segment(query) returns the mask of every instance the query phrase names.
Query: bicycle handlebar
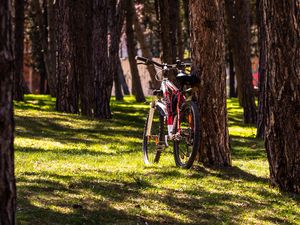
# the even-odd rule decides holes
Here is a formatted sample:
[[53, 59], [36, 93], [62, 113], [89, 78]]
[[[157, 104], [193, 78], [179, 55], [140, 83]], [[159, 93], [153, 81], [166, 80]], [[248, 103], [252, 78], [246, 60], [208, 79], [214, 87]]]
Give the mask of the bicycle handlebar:
[[136, 56], [135, 59], [143, 62], [146, 64], [152, 63], [153, 64], [163, 69], [165, 68], [163, 67], [172, 68], [181, 69], [183, 67], [190, 67], [191, 65], [191, 63], [184, 63], [179, 60], [177, 60], [176, 64], [164, 64], [166, 63], [162, 64], [158, 63], [150, 59], [144, 57], [138, 56]]

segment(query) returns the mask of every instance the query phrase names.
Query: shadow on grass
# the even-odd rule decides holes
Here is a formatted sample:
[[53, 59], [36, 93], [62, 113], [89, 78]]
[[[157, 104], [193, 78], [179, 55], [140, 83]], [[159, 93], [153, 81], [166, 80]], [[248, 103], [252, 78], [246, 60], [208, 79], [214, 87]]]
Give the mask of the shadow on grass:
[[[132, 224], [136, 225], [171, 224], [195, 225], [200, 224], [243, 224], [239, 215], [249, 211], [253, 212], [268, 209], [273, 213], [278, 211], [272, 209], [284, 204], [292, 198], [299, 203], [299, 197], [279, 196], [268, 189], [260, 188], [267, 186], [268, 180], [254, 175], [235, 167], [224, 169], [211, 169], [197, 166], [188, 172], [175, 168], [159, 168], [152, 166], [138, 172], [133, 168], [129, 171], [112, 172], [107, 170], [87, 167], [69, 170], [70, 175], [60, 175], [66, 171], [54, 171], [20, 172], [17, 178], [18, 194], [18, 211], [17, 215], [19, 224]], [[54, 153], [53, 158], [63, 155], [72, 156], [82, 156], [89, 155], [97, 157], [106, 156], [114, 156], [118, 154], [130, 154], [140, 151], [140, 142], [128, 138], [139, 138], [142, 134], [146, 112], [145, 108], [133, 108], [130, 103], [113, 103], [114, 118], [109, 121], [95, 121], [91, 124], [89, 119], [82, 117], [57, 113], [55, 118], [16, 115], [17, 131], [17, 136], [33, 139], [46, 139], [52, 142], [60, 142], [67, 145], [69, 149], [52, 147], [51, 150], [44, 147], [24, 147], [16, 145], [16, 151], [33, 155], [37, 153], [45, 154]], [[262, 143], [253, 138], [237, 136], [231, 136], [231, 141], [234, 159], [265, 159]], [[210, 177], [224, 185], [228, 185], [228, 191], [211, 190], [204, 186], [183, 184], [179, 188], [173, 189], [159, 186], [161, 181], [171, 180], [175, 182], [185, 176], [196, 184], [205, 178]], [[55, 106], [47, 100], [37, 100], [32, 96], [24, 106], [16, 106], [24, 110], [42, 108], [46, 111]], [[112, 152], [96, 151], [88, 148], [89, 145], [111, 143], [117, 143], [129, 147], [125, 149], [116, 149]], [[242, 194], [230, 193], [231, 186], [239, 182], [243, 183], [250, 182], [249, 189], [245, 190], [259, 197], [255, 198]], [[262, 222], [271, 223], [293, 224], [285, 218], [275, 213], [271, 216], [266, 215], [259, 218]], [[241, 127], [241, 116], [232, 114], [230, 117], [231, 123]], [[79, 144], [85, 144], [79, 149], [73, 148]], [[300, 215], [295, 212], [296, 217]], [[123, 160], [122, 156], [118, 160]]]
[[[43, 224], [44, 220], [49, 224], [92, 224], [180, 224], [185, 225], [208, 224], [239, 224], [244, 223], [237, 216], [249, 210], [262, 210], [274, 207], [273, 201], [262, 202], [247, 196], [227, 193], [208, 192], [205, 188], [193, 187], [175, 190], [166, 188], [160, 188], [160, 192], [156, 192], [157, 188], [147, 181], [147, 178], [143, 178], [143, 174], [135, 173], [126, 175], [132, 178], [128, 181], [119, 181], [117, 178], [111, 179], [113, 173], [102, 170], [95, 170], [94, 172], [104, 175], [107, 179], [81, 175], [75, 176], [62, 176], [55, 173], [41, 172], [43, 173], [25, 173], [18, 178], [19, 204], [18, 213], [19, 223]], [[282, 224], [292, 224], [286, 219], [278, 215], [267, 216], [259, 218], [263, 221], [271, 223], [278, 222]], [[277, 196], [273, 193], [266, 190], [263, 191], [253, 188], [252, 192], [265, 198], [276, 199]], [[247, 173], [242, 172], [242, 175], [233, 175], [248, 181], [259, 182], [267, 182]], [[217, 172], [222, 174], [221, 179], [232, 179], [232, 172], [222, 171]], [[180, 172], [174, 172], [164, 173], [164, 175], [174, 178], [180, 174]], [[206, 171], [204, 176], [215, 176], [216, 174], [207, 172], [204, 168], [195, 172]], [[158, 211], [154, 214], [148, 214], [152, 206]], [[177, 215], [181, 215], [187, 221], [178, 220]], [[277, 205], [283, 204], [284, 198], [274, 204]], [[236, 173], [241, 172], [238, 168], [233, 168]], [[172, 212], [166, 216], [165, 211]], [[143, 190], [154, 190], [148, 193]]]
[[196, 178], [201, 178], [205, 176], [213, 176], [221, 179], [233, 181], [240, 180], [246, 181], [248, 182], [263, 183], [267, 184], [269, 180], [269, 179], [261, 177], [259, 177], [253, 174], [247, 172], [235, 166], [221, 169], [220, 168], [216, 168], [206, 169], [205, 167], [199, 166], [195, 166], [192, 168], [199, 172], [199, 174], [194, 174], [193, 177]]

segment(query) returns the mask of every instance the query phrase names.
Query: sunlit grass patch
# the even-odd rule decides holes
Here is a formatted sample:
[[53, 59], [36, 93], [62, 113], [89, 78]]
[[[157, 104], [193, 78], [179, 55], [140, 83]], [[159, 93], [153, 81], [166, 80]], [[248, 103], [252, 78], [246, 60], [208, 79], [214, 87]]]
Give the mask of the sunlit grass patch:
[[206, 168], [196, 163], [192, 170], [184, 170], [175, 167], [171, 145], [163, 155], [159, 164], [148, 166], [143, 164], [141, 146], [144, 123], [149, 106], [148, 103], [136, 104], [133, 97], [126, 97], [124, 102], [112, 101], [113, 119], [106, 121], [92, 120], [81, 116], [56, 112], [54, 99], [48, 96], [37, 95], [27, 95], [24, 103], [16, 103], [15, 111], [16, 129], [15, 145], [16, 155], [15, 159], [18, 194], [18, 205], [17, 216], [18, 224], [166, 224], [300, 224], [300, 198], [296, 195], [285, 194], [269, 187], [268, 182], [269, 171], [263, 142], [255, 138], [255, 127], [242, 125], [242, 111], [236, 99], [228, 100], [228, 109], [233, 163], [233, 167], [224, 169]]

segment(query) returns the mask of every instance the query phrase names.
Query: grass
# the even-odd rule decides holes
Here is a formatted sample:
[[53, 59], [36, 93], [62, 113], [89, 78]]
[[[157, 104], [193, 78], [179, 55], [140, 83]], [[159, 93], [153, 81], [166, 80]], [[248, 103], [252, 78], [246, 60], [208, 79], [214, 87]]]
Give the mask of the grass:
[[228, 100], [228, 108], [233, 164], [232, 168], [218, 170], [204, 167], [199, 164], [190, 170], [175, 168], [171, 149], [163, 156], [160, 164], [152, 166], [145, 166], [142, 161], [141, 146], [141, 138], [148, 105], [135, 103], [132, 97], [126, 97], [124, 102], [112, 101], [113, 119], [108, 121], [90, 120], [81, 116], [61, 113], [54, 111], [55, 101], [48, 96], [27, 95], [25, 103], [16, 103], [15, 110], [16, 131], [15, 144], [15, 157], [18, 199], [17, 216], [17, 224], [125, 224], [139, 225], [162, 224], [300, 224], [300, 196], [280, 192], [268, 186], [268, 165], [262, 141], [255, 139], [255, 127], [242, 125], [242, 112], [235, 100]]

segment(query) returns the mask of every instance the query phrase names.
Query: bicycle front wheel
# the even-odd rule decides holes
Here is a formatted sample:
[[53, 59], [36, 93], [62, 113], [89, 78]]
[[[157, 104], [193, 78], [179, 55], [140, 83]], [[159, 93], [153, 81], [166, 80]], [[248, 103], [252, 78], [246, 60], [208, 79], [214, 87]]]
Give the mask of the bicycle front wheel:
[[[199, 112], [197, 106], [194, 102], [190, 101], [182, 105], [180, 112], [180, 118], [178, 121], [178, 115], [175, 116], [174, 120], [174, 124], [173, 133], [175, 136], [173, 143], [174, 154], [175, 162], [178, 167], [185, 168], [189, 168], [192, 166], [198, 152], [200, 143], [200, 125]], [[180, 129], [178, 129], [178, 122], [180, 122]]]
[[153, 118], [151, 118], [151, 113], [148, 114], [144, 129], [143, 140], [143, 156], [144, 162], [145, 164], [149, 164], [158, 163], [162, 152], [163, 151], [165, 146], [164, 139], [164, 116], [162, 116], [158, 110], [154, 109], [153, 108], [154, 111]]

